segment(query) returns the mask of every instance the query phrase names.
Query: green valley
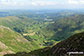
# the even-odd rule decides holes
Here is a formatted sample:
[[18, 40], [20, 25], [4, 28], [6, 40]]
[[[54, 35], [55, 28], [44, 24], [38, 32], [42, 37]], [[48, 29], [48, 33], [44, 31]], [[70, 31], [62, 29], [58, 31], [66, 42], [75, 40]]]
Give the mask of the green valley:
[[32, 12], [26, 11], [21, 11], [23, 12], [16, 10], [18, 11], [14, 10], [16, 11], [6, 11], [9, 13], [2, 13], [4, 14], [0, 16], [0, 45], [1, 43], [0, 49], [0, 53], [1, 55], [8, 54], [12, 54], [10, 53], [14, 54], [18, 53], [19, 54], [25, 54], [26, 52], [27, 56], [29, 54], [31, 56], [33, 54], [39, 55], [37, 54], [39, 53], [42, 55], [40, 56], [44, 55], [42, 54], [47, 55], [43, 53], [45, 52], [49, 52], [47, 51], [50, 50], [53, 46], [62, 41], [77, 33], [84, 32], [84, 14], [82, 13], [78, 13], [77, 11], [77, 13], [73, 11], [65, 11], [65, 9], [62, 13], [62, 11], [54, 12], [53, 13], [48, 11], [49, 12], [45, 12], [45, 10], [43, 13], [41, 12], [38, 13], [38, 11], [34, 11], [34, 14], [32, 10]]

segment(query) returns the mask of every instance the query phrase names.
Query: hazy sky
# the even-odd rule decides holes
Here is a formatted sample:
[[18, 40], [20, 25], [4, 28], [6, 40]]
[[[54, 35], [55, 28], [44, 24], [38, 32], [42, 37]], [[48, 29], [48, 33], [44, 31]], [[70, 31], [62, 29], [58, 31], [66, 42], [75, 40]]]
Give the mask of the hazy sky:
[[84, 0], [0, 0], [0, 9], [61, 9], [59, 8], [64, 9], [79, 9], [84, 8]]

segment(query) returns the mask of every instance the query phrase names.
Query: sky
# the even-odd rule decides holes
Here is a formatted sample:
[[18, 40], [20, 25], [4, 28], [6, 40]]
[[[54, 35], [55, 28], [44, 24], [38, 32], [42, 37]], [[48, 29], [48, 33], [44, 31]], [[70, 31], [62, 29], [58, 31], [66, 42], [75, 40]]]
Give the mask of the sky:
[[83, 9], [84, 7], [84, 0], [0, 0], [0, 9]]

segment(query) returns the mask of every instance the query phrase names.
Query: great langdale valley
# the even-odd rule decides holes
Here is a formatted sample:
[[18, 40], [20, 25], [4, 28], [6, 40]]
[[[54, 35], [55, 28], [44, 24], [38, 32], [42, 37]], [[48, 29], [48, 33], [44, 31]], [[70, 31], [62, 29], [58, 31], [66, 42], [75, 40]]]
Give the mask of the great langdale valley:
[[82, 0], [0, 0], [0, 56], [84, 56], [84, 1]]

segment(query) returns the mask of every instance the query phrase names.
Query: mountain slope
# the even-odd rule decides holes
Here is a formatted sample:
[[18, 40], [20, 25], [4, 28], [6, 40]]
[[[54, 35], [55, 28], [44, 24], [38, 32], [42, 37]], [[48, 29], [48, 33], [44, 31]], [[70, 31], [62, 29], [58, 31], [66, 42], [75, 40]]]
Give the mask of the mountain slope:
[[[0, 54], [2, 55], [7, 53], [11, 53], [22, 52], [24, 51], [29, 52], [38, 48], [40, 47], [35, 43], [33, 41], [32, 43], [25, 39], [23, 36], [16, 32], [7, 27], [3, 26], [0, 25]], [[34, 45], [33, 46], [33, 44], [34, 44]]]
[[59, 43], [53, 47], [52, 47], [50, 51], [52, 55], [56, 55], [54, 56], [58, 55], [61, 56], [59, 55], [64, 55], [68, 52], [78, 52], [76, 51], [80, 52], [84, 52], [84, 31], [83, 33], [79, 33], [74, 35], [63, 41]]
[[[84, 31], [83, 33], [79, 33], [74, 35], [63, 41], [62, 41], [51, 48], [47, 48], [49, 47], [42, 49], [36, 50], [29, 53], [24, 53], [26, 52], [14, 54], [8, 54], [8, 56], [14, 56], [12, 55], [16, 56], [20, 56], [18, 55], [23, 56], [66, 56], [67, 54], [67, 52], [84, 52]], [[5, 56], [7, 56], [6, 54]]]
[[[4, 17], [0, 18], [0, 25], [2, 25], [10, 28], [16, 31], [17, 32], [21, 33], [24, 32], [29, 25], [31, 23], [32, 25], [31, 21], [32, 22], [34, 23], [35, 21], [31, 19], [24, 16], [20, 17], [14, 16], [7, 16], [9, 17]], [[11, 28], [11, 26], [12, 26], [12, 27]]]

